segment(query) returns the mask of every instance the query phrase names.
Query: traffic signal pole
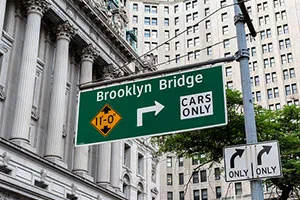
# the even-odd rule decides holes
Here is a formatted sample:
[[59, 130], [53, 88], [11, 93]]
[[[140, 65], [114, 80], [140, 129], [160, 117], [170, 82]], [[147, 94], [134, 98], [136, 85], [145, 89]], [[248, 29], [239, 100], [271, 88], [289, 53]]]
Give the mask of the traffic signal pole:
[[[255, 37], [256, 33], [254, 29], [251, 21], [244, 4], [243, 0], [234, 0], [235, 5], [234, 7], [235, 15], [234, 19], [236, 27], [237, 39], [238, 47], [238, 51], [236, 54], [237, 61], [239, 61], [240, 65], [241, 80], [243, 101], [244, 109], [244, 118], [245, 124], [246, 138], [247, 144], [257, 143], [257, 136], [255, 118], [254, 107], [252, 98], [251, 83], [250, 79], [249, 62], [249, 51], [247, 47], [246, 36], [244, 24], [247, 23], [250, 31], [251, 36]], [[262, 180], [253, 180], [250, 182], [251, 186], [251, 200], [262, 200], [264, 199], [263, 195]]]

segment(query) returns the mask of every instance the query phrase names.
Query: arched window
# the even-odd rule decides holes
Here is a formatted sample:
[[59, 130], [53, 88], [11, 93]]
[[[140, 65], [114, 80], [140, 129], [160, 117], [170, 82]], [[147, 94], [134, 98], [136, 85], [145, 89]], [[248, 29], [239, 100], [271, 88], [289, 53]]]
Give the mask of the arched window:
[[125, 197], [129, 199], [130, 195], [130, 187], [129, 189], [130, 185], [130, 179], [128, 175], [126, 173], [123, 178], [123, 192], [125, 195]]
[[144, 200], [143, 196], [144, 198], [144, 188], [142, 184], [143, 183], [138, 183], [138, 187], [136, 188], [138, 188], [137, 195], [137, 200]]

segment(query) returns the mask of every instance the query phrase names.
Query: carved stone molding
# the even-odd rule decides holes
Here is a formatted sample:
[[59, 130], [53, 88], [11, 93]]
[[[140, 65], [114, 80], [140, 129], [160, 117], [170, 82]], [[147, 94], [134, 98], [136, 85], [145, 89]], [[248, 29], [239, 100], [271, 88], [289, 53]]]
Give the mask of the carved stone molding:
[[105, 67], [104, 66], [103, 72], [103, 76], [104, 80], [109, 80], [120, 77], [122, 76], [122, 72], [121, 74], [120, 70], [116, 70], [111, 63], [110, 65], [109, 65]]
[[76, 34], [77, 30], [73, 25], [71, 25], [69, 21], [66, 21], [64, 22], [57, 27], [56, 30], [57, 39], [61, 38], [65, 38], [70, 40], [75, 34]]
[[32, 12], [36, 12], [42, 15], [48, 10], [51, 4], [46, 0], [23, 0], [23, 3], [25, 7], [26, 8], [28, 13]]
[[81, 56], [81, 60], [90, 59], [94, 61], [99, 55], [100, 53], [92, 44], [88, 44], [88, 45], [82, 48], [80, 52], [79, 52]]

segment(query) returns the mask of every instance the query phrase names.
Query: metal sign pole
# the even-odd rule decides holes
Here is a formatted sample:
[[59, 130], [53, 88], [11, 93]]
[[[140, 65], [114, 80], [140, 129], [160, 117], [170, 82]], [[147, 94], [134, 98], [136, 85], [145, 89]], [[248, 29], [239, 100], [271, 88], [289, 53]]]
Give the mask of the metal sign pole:
[[[249, 59], [249, 52], [247, 48], [245, 29], [244, 25], [245, 21], [238, 4], [234, 6], [235, 15], [235, 19], [234, 17], [236, 27], [238, 48], [237, 59], [240, 64], [241, 81], [242, 87], [242, 91], [244, 110], [244, 118], [245, 122], [246, 138], [247, 144], [257, 143], [257, 136], [256, 131], [255, 116], [253, 102], [252, 97], [250, 77], [249, 64], [248, 65]], [[251, 192], [252, 200], [264, 200], [263, 195], [262, 180], [255, 180], [251, 182]], [[238, 3], [238, 0], [234, 0], [234, 3]]]

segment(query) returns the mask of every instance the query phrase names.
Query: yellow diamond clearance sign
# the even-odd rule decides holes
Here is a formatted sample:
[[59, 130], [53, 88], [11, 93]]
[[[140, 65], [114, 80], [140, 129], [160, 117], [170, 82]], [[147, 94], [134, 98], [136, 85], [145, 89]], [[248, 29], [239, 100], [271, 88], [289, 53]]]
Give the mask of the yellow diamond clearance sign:
[[100, 111], [90, 122], [94, 127], [97, 130], [104, 136], [107, 136], [109, 133], [116, 125], [121, 119], [121, 116], [107, 104], [100, 110]]
[[210, 68], [184, 71], [155, 76], [150, 78], [138, 79], [91, 89], [80, 92], [79, 97], [76, 142], [76, 146], [100, 143], [124, 139], [166, 134], [208, 128], [227, 124], [224, 82], [222, 65]]

